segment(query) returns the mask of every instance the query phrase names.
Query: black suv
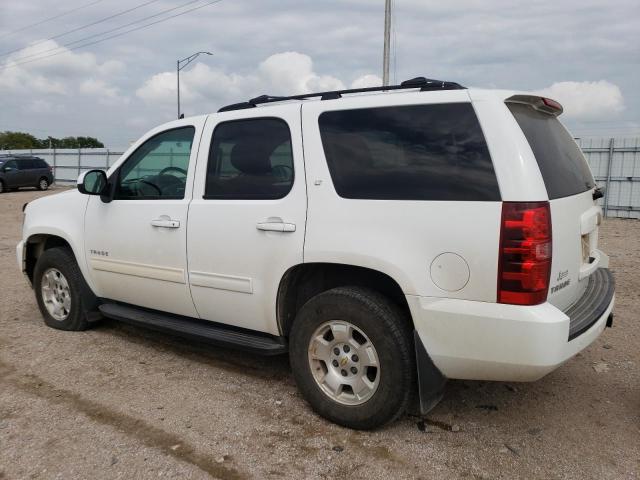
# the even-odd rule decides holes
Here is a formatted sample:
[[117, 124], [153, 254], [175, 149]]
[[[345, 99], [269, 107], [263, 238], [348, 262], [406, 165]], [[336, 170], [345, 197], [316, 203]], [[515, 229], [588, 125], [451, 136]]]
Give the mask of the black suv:
[[53, 171], [46, 161], [38, 157], [26, 156], [0, 156], [0, 194], [5, 191], [22, 187], [35, 187], [41, 190], [47, 190], [54, 181]]

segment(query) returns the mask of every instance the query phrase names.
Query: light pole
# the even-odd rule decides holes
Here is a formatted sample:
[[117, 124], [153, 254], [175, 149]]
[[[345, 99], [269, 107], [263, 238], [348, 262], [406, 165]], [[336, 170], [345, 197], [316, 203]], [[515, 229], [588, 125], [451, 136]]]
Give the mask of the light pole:
[[177, 61], [177, 100], [178, 120], [181, 116], [180, 107], [180, 71], [188, 65], [200, 55], [203, 54], [209, 55], [213, 55], [211, 52], [202, 51], [193, 54], [183, 59]]

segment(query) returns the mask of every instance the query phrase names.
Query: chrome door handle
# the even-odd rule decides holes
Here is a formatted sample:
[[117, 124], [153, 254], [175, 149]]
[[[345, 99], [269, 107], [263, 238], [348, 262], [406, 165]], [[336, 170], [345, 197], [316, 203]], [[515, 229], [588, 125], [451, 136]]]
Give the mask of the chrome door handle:
[[161, 218], [163, 217], [156, 219], [155, 219], [151, 221], [151, 225], [155, 227], [166, 228], [179, 228], [180, 226], [180, 221], [167, 218]]
[[296, 225], [291, 223], [277, 222], [261, 222], [256, 225], [256, 229], [263, 231], [286, 232], [296, 232]]

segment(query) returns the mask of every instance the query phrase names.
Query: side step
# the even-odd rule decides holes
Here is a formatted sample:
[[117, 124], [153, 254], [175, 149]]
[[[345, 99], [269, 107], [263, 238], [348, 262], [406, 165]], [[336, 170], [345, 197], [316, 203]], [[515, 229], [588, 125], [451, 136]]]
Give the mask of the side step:
[[154, 311], [138, 307], [112, 303], [105, 303], [99, 306], [100, 312], [106, 317], [127, 323], [173, 334], [184, 338], [193, 339], [215, 345], [238, 349], [264, 355], [273, 355], [282, 354], [288, 351], [286, 339], [284, 338], [223, 325], [221, 324], [167, 313]]

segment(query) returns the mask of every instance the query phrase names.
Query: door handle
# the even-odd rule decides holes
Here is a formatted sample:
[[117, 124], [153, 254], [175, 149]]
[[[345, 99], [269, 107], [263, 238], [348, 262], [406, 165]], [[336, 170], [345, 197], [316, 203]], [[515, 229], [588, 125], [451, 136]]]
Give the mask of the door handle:
[[263, 231], [286, 232], [296, 232], [296, 225], [291, 223], [279, 222], [261, 222], [256, 225], [256, 229]]
[[163, 217], [156, 219], [155, 219], [150, 222], [152, 226], [156, 227], [165, 228], [179, 228], [180, 226], [180, 221], [171, 219], [163, 216]]

